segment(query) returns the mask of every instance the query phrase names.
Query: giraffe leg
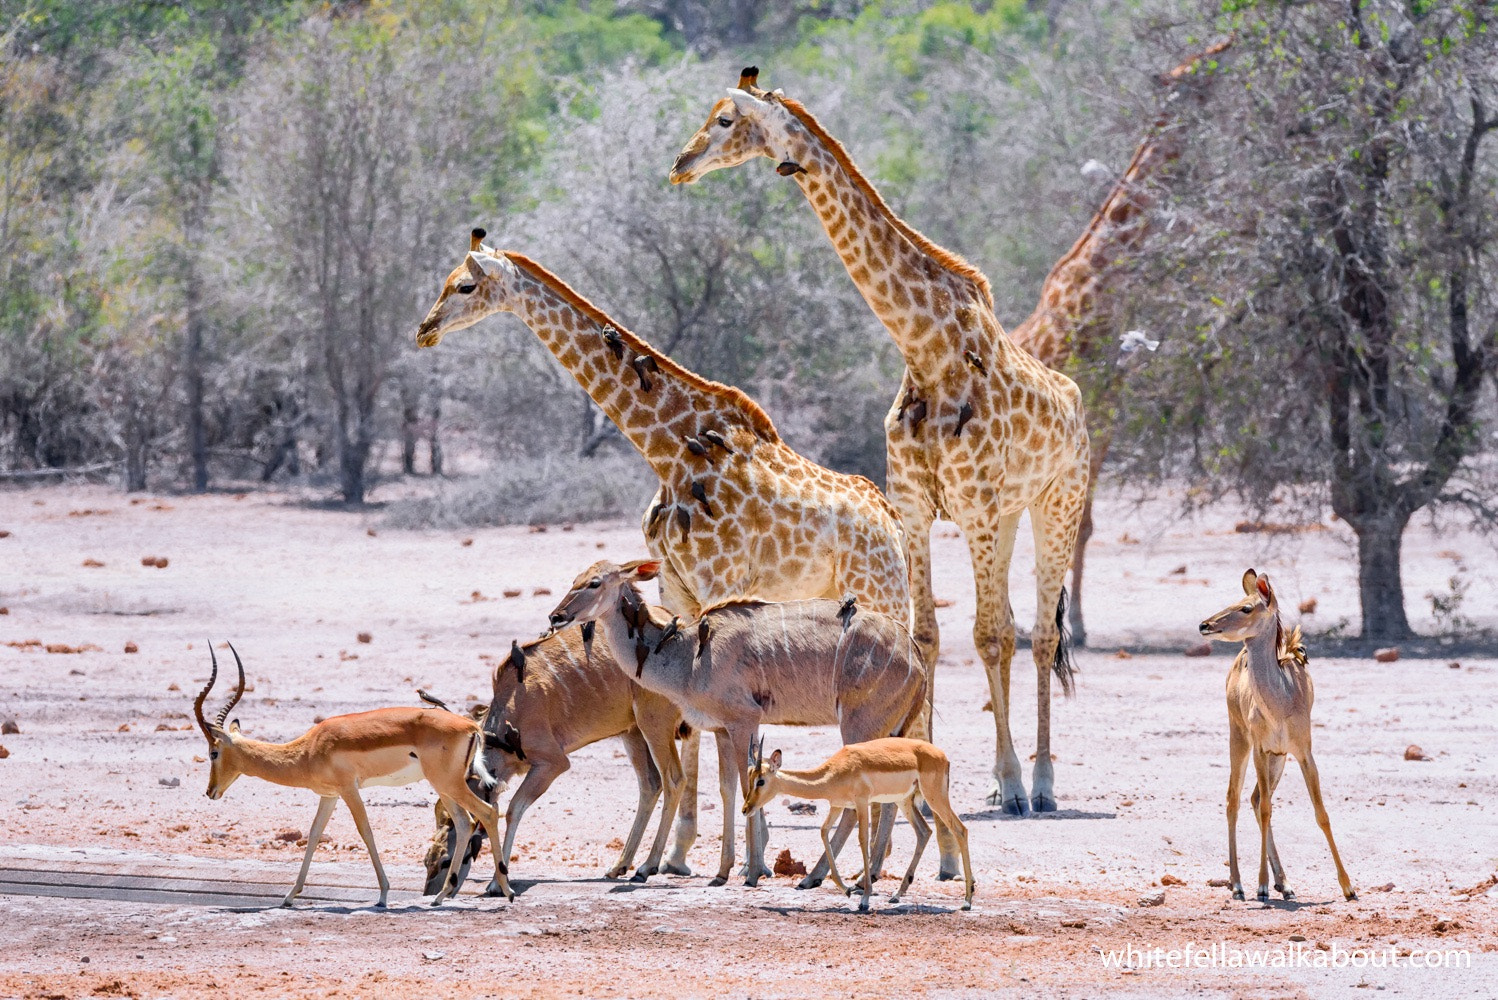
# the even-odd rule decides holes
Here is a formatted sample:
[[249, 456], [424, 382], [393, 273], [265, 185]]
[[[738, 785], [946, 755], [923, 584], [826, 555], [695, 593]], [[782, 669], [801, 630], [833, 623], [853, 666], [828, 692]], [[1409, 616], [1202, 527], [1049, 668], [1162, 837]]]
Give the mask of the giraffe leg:
[[1037, 619], [1031, 634], [1032, 655], [1037, 673], [1037, 721], [1036, 762], [1033, 770], [1031, 804], [1036, 812], [1055, 811], [1054, 774], [1050, 745], [1051, 680], [1054, 673], [1068, 695], [1071, 687], [1071, 665], [1067, 649], [1062, 646], [1059, 609], [1066, 572], [1071, 562], [1087, 498], [1087, 466], [1081, 465], [1068, 477], [1054, 482], [1030, 509], [1036, 556]]
[[1010, 668], [1015, 646], [1015, 631], [1008, 587], [1008, 574], [1019, 517], [1015, 514], [1001, 517], [992, 525], [964, 526], [971, 554], [977, 591], [978, 605], [973, 634], [976, 648], [984, 664], [989, 683], [996, 734], [994, 782], [987, 796], [988, 805], [1000, 805], [1006, 814], [1027, 815], [1031, 809], [1025, 794], [1021, 769], [1009, 726], [1009, 690]]
[[1093, 510], [1096, 487], [1101, 466], [1111, 441], [1111, 431], [1098, 428], [1092, 435], [1090, 454], [1088, 486], [1072, 560], [1071, 577], [1072, 582], [1068, 612], [1068, 619], [1073, 645], [1078, 648], [1086, 647], [1086, 635], [1083, 612], [1083, 585], [1086, 549], [1094, 530]]

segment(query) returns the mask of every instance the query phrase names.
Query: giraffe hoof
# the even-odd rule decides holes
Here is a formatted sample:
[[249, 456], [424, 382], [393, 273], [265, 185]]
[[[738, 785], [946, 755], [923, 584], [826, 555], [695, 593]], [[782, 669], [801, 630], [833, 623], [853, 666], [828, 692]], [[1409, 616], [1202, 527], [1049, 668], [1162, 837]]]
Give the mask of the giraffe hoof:
[[632, 883], [637, 884], [648, 882], [648, 873], [638, 871], [628, 880]]
[[727, 880], [727, 876], [716, 876], [707, 884], [712, 887], [720, 887], [726, 884]]
[[942, 869], [938, 871], [937, 880], [940, 881], [949, 881], [957, 879], [959, 876], [959, 872]]
[[1055, 799], [1051, 796], [1039, 793], [1034, 793], [1031, 798], [1032, 809], [1036, 813], [1054, 812], [1058, 809]]
[[1007, 815], [1026, 816], [1030, 813], [1030, 805], [1022, 794], [1005, 795], [1000, 789], [996, 788], [987, 795], [986, 803], [990, 806], [1000, 806], [1003, 813]]

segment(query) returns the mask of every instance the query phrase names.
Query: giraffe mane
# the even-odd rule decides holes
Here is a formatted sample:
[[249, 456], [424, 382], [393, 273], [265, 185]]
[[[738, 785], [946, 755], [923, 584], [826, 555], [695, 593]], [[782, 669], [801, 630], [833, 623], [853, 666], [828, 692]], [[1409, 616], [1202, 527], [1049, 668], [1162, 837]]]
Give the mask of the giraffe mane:
[[729, 598], [704, 606], [698, 616], [698, 620], [705, 617], [712, 612], [734, 607], [748, 607], [759, 606], [773, 602], [751, 594]]
[[777, 94], [761, 92], [764, 98], [778, 102], [789, 112], [819, 141], [824, 145], [855, 184], [886, 217], [900, 234], [943, 268], [973, 283], [990, 309], [995, 306], [989, 281], [983, 272], [960, 255], [938, 245], [909, 225], [894, 212], [855, 163], [843, 145], [826, 130], [804, 105], [792, 98]]
[[610, 317], [560, 278], [532, 259], [513, 251], [501, 251], [505, 256], [600, 326], [612, 327], [619, 333], [624, 342], [638, 353], [647, 354], [655, 359], [663, 375], [677, 379], [691, 387], [723, 401], [742, 415], [752, 431], [765, 441], [774, 442], [780, 438], [771, 418], [755, 401], [740, 389], [705, 378], [687, 369], [657, 350], [647, 342]]

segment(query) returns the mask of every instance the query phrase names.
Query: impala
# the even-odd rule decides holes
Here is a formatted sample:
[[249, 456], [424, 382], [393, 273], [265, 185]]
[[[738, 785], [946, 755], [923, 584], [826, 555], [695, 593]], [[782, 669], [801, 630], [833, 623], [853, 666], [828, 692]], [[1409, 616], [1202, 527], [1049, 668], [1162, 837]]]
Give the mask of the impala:
[[[477, 817], [493, 844], [498, 824], [495, 808], [473, 793], [466, 783], [471, 771], [492, 783], [481, 761], [482, 736], [477, 722], [448, 711], [395, 707], [327, 718], [293, 741], [279, 744], [250, 739], [240, 732], [238, 720], [224, 723], [246, 689], [244, 666], [231, 644], [238, 671], [238, 687], [211, 724], [203, 714], [204, 702], [216, 682], [217, 662], [210, 643], [211, 675], [194, 704], [196, 719], [209, 743], [211, 767], [206, 796], [218, 801], [242, 773], [285, 786], [307, 788], [320, 796], [299, 875], [282, 904], [290, 907], [302, 889], [318, 842], [339, 797], [346, 803], [368, 852], [380, 884], [379, 908], [386, 905], [389, 886], [358, 789], [372, 785], [401, 786], [425, 778], [458, 822], [459, 842], [466, 840], [471, 826], [470, 815]], [[496, 856], [496, 872], [486, 892], [513, 899], [503, 858]], [[451, 876], [432, 904], [437, 905], [457, 890]]]
[[782, 754], [778, 748], [768, 760], [764, 759], [762, 738], [753, 756], [744, 794], [743, 815], [752, 815], [779, 794], [828, 801], [830, 810], [820, 830], [832, 879], [849, 896], [855, 890], [845, 885], [837, 871], [829, 830], [845, 809], [855, 811], [863, 860], [861, 911], [868, 908], [876, 856], [871, 864], [869, 829], [872, 803], [898, 803], [918, 838], [909, 868], [890, 902], [895, 904], [909, 887], [931, 831], [914, 802], [918, 790], [931, 809], [937, 827], [951, 832], [960, 848], [965, 880], [964, 910], [970, 909], [974, 887], [966, 828], [949, 803], [950, 762], [944, 752], [926, 741], [895, 737], [845, 745], [815, 769], [800, 771], [781, 770]]

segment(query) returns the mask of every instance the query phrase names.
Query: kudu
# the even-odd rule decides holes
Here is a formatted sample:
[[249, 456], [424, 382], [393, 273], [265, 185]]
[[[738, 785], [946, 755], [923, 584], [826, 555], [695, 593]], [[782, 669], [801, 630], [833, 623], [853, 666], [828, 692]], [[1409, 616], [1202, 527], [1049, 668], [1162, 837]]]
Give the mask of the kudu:
[[[697, 622], [685, 625], [661, 609], [646, 604], [636, 585], [656, 577], [659, 561], [639, 560], [620, 565], [601, 560], [580, 575], [550, 617], [554, 628], [596, 621], [614, 653], [617, 670], [677, 704], [687, 724], [717, 734], [724, 827], [719, 871], [710, 884], [724, 885], [734, 862], [736, 789], [748, 765], [750, 745], [762, 724], [838, 725], [844, 744], [903, 733], [918, 717], [926, 695], [926, 674], [919, 650], [904, 626], [887, 616], [858, 608], [853, 601], [817, 600], [780, 603], [737, 602], [706, 610]], [[765, 829], [761, 813], [746, 829], [749, 886], [764, 873]], [[884, 827], [874, 856], [882, 859], [888, 826]]]

